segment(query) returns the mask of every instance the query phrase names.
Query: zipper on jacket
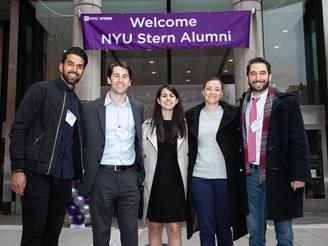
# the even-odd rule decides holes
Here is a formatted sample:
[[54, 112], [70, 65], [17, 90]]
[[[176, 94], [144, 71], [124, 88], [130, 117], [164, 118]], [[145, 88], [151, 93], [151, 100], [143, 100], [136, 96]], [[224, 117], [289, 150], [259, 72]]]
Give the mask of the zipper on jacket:
[[80, 144], [80, 158], [82, 159], [80, 159], [82, 171], [82, 180], [84, 180], [84, 175], [85, 171], [83, 163], [83, 153], [82, 140], [80, 130], [80, 125], [81, 115], [79, 111], [79, 109], [77, 103], [77, 99], [75, 100], [76, 104], [76, 108], [78, 113], [78, 115], [80, 118], [80, 120], [78, 120], [78, 132]]
[[43, 133], [38, 137], [36, 139], [33, 144], [33, 148], [35, 145], [36, 143], [37, 145], [37, 143], [45, 134], [45, 132]]
[[57, 127], [55, 139], [52, 152], [49, 164], [49, 166], [48, 170], [47, 175], [49, 175], [52, 164], [54, 154], [56, 146], [58, 134], [62, 118], [65, 106], [66, 100], [67, 91], [66, 93], [65, 91], [64, 97], [61, 113], [59, 121]]

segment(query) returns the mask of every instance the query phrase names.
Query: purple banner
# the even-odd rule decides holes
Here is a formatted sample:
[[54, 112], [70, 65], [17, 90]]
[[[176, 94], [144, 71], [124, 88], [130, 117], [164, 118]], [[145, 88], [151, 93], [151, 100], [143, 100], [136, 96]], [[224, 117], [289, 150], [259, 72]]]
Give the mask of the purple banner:
[[171, 13], [161, 14], [162, 13], [151, 14], [82, 14], [81, 19], [83, 34], [84, 49], [89, 50], [134, 50], [157, 49], [196, 48], [203, 48], [222, 47], [226, 48], [243, 47], [249, 47], [250, 11], [233, 11], [229, 12], [191, 13]]

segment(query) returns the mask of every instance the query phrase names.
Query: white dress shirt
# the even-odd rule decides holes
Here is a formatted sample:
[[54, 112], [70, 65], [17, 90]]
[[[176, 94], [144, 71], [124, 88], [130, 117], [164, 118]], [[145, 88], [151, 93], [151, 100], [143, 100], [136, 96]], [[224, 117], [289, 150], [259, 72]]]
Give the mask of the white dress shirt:
[[105, 145], [103, 155], [101, 161], [101, 165], [133, 165], [135, 161], [135, 124], [131, 106], [131, 105], [127, 96], [125, 102], [121, 106], [117, 106], [112, 100], [110, 96], [110, 92], [108, 92], [105, 99], [104, 105], [106, 108], [106, 124]]
[[[257, 110], [257, 114], [256, 121], [260, 121], [260, 127], [257, 129], [256, 134], [256, 161], [252, 163], [258, 165], [260, 164], [260, 152], [262, 135], [263, 121], [264, 112], [264, 108], [266, 100], [268, 93], [268, 88], [263, 94], [259, 96], [259, 99], [257, 103], [256, 102]], [[252, 92], [251, 98], [247, 104], [245, 117], [246, 125], [247, 136], [248, 136], [249, 126], [249, 119], [250, 111], [252, 103], [252, 98], [258, 98], [258, 97], [254, 97]]]

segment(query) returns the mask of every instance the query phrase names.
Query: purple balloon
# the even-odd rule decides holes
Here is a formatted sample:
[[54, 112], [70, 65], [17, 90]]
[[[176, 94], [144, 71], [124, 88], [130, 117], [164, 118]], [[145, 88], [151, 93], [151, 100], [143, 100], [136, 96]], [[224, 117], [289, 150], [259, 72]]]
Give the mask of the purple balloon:
[[76, 206], [80, 206], [79, 207], [84, 205], [85, 201], [84, 197], [82, 196], [78, 196], [74, 198], [74, 203]]
[[83, 215], [81, 214], [75, 214], [73, 218], [74, 225], [75, 224], [79, 225], [83, 224], [85, 219]]
[[73, 204], [70, 204], [68, 210], [68, 214], [73, 215], [75, 215], [78, 211], [78, 207]]

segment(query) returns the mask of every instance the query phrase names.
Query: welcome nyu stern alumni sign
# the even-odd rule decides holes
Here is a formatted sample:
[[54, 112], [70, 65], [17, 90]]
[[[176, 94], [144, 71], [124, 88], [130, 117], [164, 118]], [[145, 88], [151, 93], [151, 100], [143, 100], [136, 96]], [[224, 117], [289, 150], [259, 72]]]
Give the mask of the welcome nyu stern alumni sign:
[[196, 48], [201, 48], [222, 47], [226, 48], [241, 47], [249, 47], [250, 11], [233, 11], [231, 12], [189, 13], [143, 14], [82, 14], [81, 19], [83, 35], [84, 49], [89, 50], [134, 50], [157, 49]]

